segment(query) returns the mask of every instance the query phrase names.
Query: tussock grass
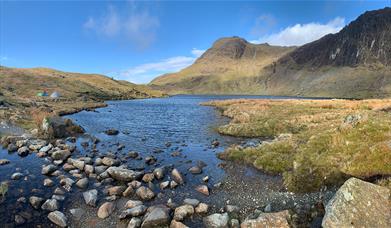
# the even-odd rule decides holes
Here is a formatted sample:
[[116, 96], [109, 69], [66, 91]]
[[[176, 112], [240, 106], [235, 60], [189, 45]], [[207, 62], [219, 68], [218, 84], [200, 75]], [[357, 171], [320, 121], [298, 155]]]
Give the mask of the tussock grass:
[[[232, 146], [220, 155], [221, 158], [242, 161], [251, 164], [255, 167], [270, 173], [283, 174], [285, 186], [290, 190], [297, 192], [306, 192], [319, 190], [323, 186], [331, 186], [338, 185], [351, 176], [367, 179], [374, 177], [391, 175], [391, 116], [390, 112], [391, 100], [364, 100], [360, 101], [342, 100], [230, 100], [205, 103], [220, 108], [226, 116], [231, 117], [232, 121], [227, 125], [219, 127], [218, 131], [223, 134], [238, 136], [275, 138], [271, 143], [263, 144], [255, 148], [242, 148], [238, 146]], [[291, 135], [291, 137], [277, 137], [282, 134]]]

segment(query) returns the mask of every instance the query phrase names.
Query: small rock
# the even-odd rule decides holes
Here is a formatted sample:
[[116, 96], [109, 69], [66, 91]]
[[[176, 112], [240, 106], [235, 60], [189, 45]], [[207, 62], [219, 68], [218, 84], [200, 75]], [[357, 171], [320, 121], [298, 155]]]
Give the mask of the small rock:
[[129, 158], [133, 158], [133, 159], [138, 157], [140, 155], [138, 153], [134, 151], [130, 151], [130, 153], [129, 151], [127, 155]]
[[184, 198], [184, 204], [193, 205], [191, 206], [196, 207], [200, 202], [199, 200], [195, 199], [186, 198], [185, 200]]
[[49, 175], [58, 169], [57, 168], [57, 167], [51, 164], [48, 164], [50, 165], [45, 166], [42, 168], [42, 172], [41, 173], [45, 175]]
[[181, 174], [178, 170], [174, 168], [171, 173], [172, 177], [175, 182], [179, 184], [183, 184], [184, 182], [184, 180]]
[[192, 167], [189, 169], [189, 171], [190, 173], [195, 174], [201, 174], [202, 173], [202, 169], [200, 167], [196, 166]]
[[15, 172], [17, 173], [13, 173], [11, 176], [11, 179], [14, 180], [18, 180], [23, 177], [23, 174], [19, 172]]
[[152, 173], [148, 173], [144, 175], [142, 179], [142, 181], [144, 181], [146, 183], [152, 182], [154, 179], [154, 174]]
[[176, 208], [174, 214], [174, 219], [178, 221], [181, 221], [187, 217], [188, 217], [194, 214], [194, 210], [193, 206], [187, 204]]
[[141, 226], [143, 228], [148, 228], [161, 227], [168, 226], [170, 223], [170, 214], [169, 216], [170, 209], [163, 205], [157, 205], [149, 208], [148, 209], [146, 215], [144, 216], [144, 220]]
[[142, 199], [143, 200], [150, 200], [154, 198], [155, 196], [154, 192], [148, 188], [143, 186], [139, 187], [136, 191], [136, 195]]
[[83, 193], [83, 197], [87, 205], [89, 205], [95, 207], [96, 205], [96, 204], [98, 193], [96, 189], [92, 189], [94, 190], [90, 190]]
[[209, 206], [207, 204], [203, 203], [199, 203], [199, 205], [195, 208], [195, 212], [201, 214], [206, 214], [208, 212]]
[[156, 179], [162, 179], [164, 176], [164, 172], [165, 174], [164, 168], [160, 167], [158, 168], [156, 168], [153, 172], [154, 176], [155, 174]]
[[111, 202], [106, 202], [104, 203], [100, 206], [98, 210], [97, 215], [99, 218], [104, 219], [110, 216], [110, 214], [114, 211], [115, 207], [113, 203]]
[[74, 166], [80, 170], [84, 170], [85, 164], [85, 162], [80, 160], [74, 159], [72, 159], [72, 162], [73, 166]]
[[180, 222], [175, 220], [172, 220], [170, 226], [170, 228], [187, 228], [189, 227]]
[[6, 159], [0, 159], [0, 165], [5, 165], [10, 163], [10, 161]]
[[47, 187], [51, 187], [55, 184], [54, 183], [51, 179], [47, 178], [43, 180], [45, 181], [44, 182], [43, 185]]
[[58, 150], [60, 151], [56, 151], [52, 153], [51, 157], [55, 160], [62, 160], [62, 161], [67, 159], [67, 158], [71, 156], [71, 152], [68, 150]]
[[200, 185], [196, 187], [195, 190], [207, 196], [209, 196], [209, 190], [207, 186], [205, 185]]
[[29, 199], [30, 204], [36, 209], [39, 209], [44, 199], [40, 197], [33, 196], [32, 195]]
[[124, 198], [125, 197], [128, 197], [134, 194], [134, 190], [132, 186], [128, 186], [130, 187], [127, 187], [123, 193]]
[[107, 189], [108, 193], [108, 195], [113, 196], [111, 195], [121, 196], [125, 190], [127, 188], [124, 186], [114, 186], [112, 187], [111, 187]]
[[206, 227], [209, 228], [228, 228], [229, 218], [228, 214], [226, 213], [220, 214], [216, 213], [214, 214], [213, 214], [203, 218], [203, 222]]
[[145, 158], [145, 163], [149, 164], [147, 165], [151, 165], [155, 163], [156, 163], [157, 159], [153, 156], [149, 156]]
[[87, 165], [89, 164], [85, 165], [84, 170], [87, 175], [90, 175], [94, 173], [94, 167], [91, 165]]
[[83, 178], [81, 179], [76, 182], [76, 186], [82, 189], [84, 189], [88, 187], [89, 180], [87, 179], [89, 178]]
[[113, 178], [119, 181], [127, 182], [132, 181], [139, 178], [142, 174], [142, 173], [127, 169], [123, 168], [115, 167], [111, 167], [106, 170], [109, 175]]
[[48, 219], [54, 223], [55, 224], [61, 227], [66, 227], [67, 225], [67, 219], [63, 213], [59, 211], [53, 211], [55, 212], [50, 212], [48, 215]]
[[28, 155], [29, 154], [29, 150], [26, 146], [22, 146], [24, 147], [19, 148], [17, 153], [18, 153], [19, 156], [23, 157]]
[[174, 181], [171, 181], [170, 184], [170, 188], [172, 189], [178, 186], [178, 183]]
[[17, 151], [19, 147], [17, 145], [13, 144], [9, 144], [7, 148], [8, 152], [13, 152]]
[[44, 210], [50, 211], [54, 211], [58, 210], [59, 206], [59, 204], [57, 200], [55, 199], [50, 199], [46, 200], [42, 205], [41, 208]]
[[201, 179], [205, 182], [208, 182], [209, 180], [209, 176], [206, 176]]
[[22, 225], [27, 221], [20, 215], [16, 214], [15, 217], [15, 219], [14, 220], [17, 225]]
[[159, 187], [161, 188], [159, 189], [163, 189], [162, 190], [168, 187], [170, 183], [169, 181], [165, 181], [161, 183], [160, 183]]
[[143, 205], [139, 205], [132, 208], [128, 209], [127, 209], [121, 212], [119, 216], [120, 219], [124, 219], [130, 217], [136, 217], [144, 215], [147, 209], [147, 207]]
[[289, 214], [288, 209], [284, 211], [273, 213], [262, 213], [255, 219], [246, 219], [241, 225], [242, 228], [263, 227], [274, 227], [289, 228], [290, 226], [288, 223]]
[[134, 200], [128, 200], [125, 205], [125, 208], [130, 209], [137, 206], [142, 205], [143, 205], [143, 202], [142, 201]]
[[120, 161], [116, 159], [109, 157], [104, 157], [102, 160], [102, 164], [106, 165], [107, 166], [116, 166], [120, 165]]
[[70, 209], [69, 211], [72, 215], [73, 216], [78, 220], [80, 220], [85, 213], [83, 209], [79, 208], [72, 208], [74, 209]]
[[119, 133], [119, 131], [115, 129], [112, 128], [112, 129], [105, 130], [104, 133], [108, 135], [118, 135]]
[[141, 226], [142, 220], [136, 217], [133, 217], [128, 224], [127, 228], [139, 228]]

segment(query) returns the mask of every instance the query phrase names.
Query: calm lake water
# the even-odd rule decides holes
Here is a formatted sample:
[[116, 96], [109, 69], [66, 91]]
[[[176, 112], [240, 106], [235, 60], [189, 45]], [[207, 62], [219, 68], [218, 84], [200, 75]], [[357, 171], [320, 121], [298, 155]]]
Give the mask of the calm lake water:
[[[242, 96], [194, 96], [186, 95], [167, 98], [145, 99], [107, 102], [108, 106], [92, 112], [85, 111], [68, 116], [85, 129], [88, 134], [80, 137], [77, 141], [78, 150], [73, 153], [72, 157], [85, 156], [97, 157], [103, 156], [107, 153], [114, 153], [131, 169], [141, 169], [148, 172], [159, 166], [168, 165], [173, 165], [185, 175], [186, 185], [178, 187], [175, 191], [154, 189], [156, 193], [163, 192], [162, 196], [148, 204], [165, 203], [170, 198], [180, 204], [185, 197], [195, 198], [213, 205], [211, 210], [216, 212], [228, 202], [234, 204], [249, 208], [262, 207], [269, 203], [274, 203], [278, 209], [289, 208], [297, 201], [307, 202], [310, 195], [293, 195], [283, 191], [281, 177], [267, 175], [246, 166], [234, 165], [229, 168], [218, 166], [222, 161], [216, 157], [216, 153], [223, 151], [226, 147], [232, 144], [242, 144], [250, 140], [219, 135], [215, 129], [222, 124], [228, 123], [229, 119], [225, 118], [213, 107], [198, 105], [202, 102], [213, 100], [240, 98], [282, 98], [293, 99], [289, 97]], [[5, 202], [0, 205], [1, 218], [0, 224], [12, 224], [14, 213], [28, 213], [32, 214], [31, 224], [40, 224], [47, 227], [46, 214], [32, 208], [27, 204], [15, 204], [16, 199], [22, 196], [29, 197], [33, 195], [45, 198], [50, 198], [55, 187], [44, 187], [42, 183], [45, 177], [40, 174], [42, 164], [49, 164], [45, 159], [37, 158], [34, 153], [22, 159], [15, 154], [9, 154], [2, 149], [0, 158], [5, 158], [11, 160], [10, 164], [0, 167], [0, 181], [8, 180], [10, 184], [10, 189]], [[74, 187], [72, 191], [61, 205], [61, 210], [68, 216], [71, 224], [76, 227], [87, 227], [92, 225], [99, 227], [117, 225], [126, 227], [126, 220], [119, 224], [116, 215], [104, 220], [97, 220], [95, 208], [86, 207], [82, 198], [82, 191]], [[157, 163], [153, 165], [148, 165], [142, 160], [125, 159], [126, 154], [130, 151], [137, 151], [144, 159], [147, 155], [157, 157]], [[207, 175], [210, 177], [209, 185], [212, 194], [208, 197], [193, 190], [195, 186], [203, 183], [202, 178]], [[90, 135], [99, 138], [101, 142], [97, 145], [98, 153], [92, 153], [91, 145], [83, 148], [80, 143], [91, 141]], [[82, 208], [86, 214], [82, 223], [69, 214], [70, 208]], [[189, 168], [196, 165], [200, 161], [207, 163], [201, 175], [193, 175], [188, 172]], [[28, 178], [14, 181], [10, 181], [10, 176], [17, 170], [25, 174]], [[110, 128], [118, 129], [120, 133], [115, 136], [108, 136], [103, 132]], [[195, 218], [185, 224], [196, 226], [200, 225], [201, 218]], [[211, 148], [211, 142], [216, 139], [221, 143], [217, 148]], [[225, 188], [213, 188], [219, 182], [227, 183]], [[181, 155], [174, 157], [170, 155], [175, 151], [179, 151]], [[117, 150], [119, 144], [125, 145], [125, 149]], [[90, 180], [90, 190], [95, 180]], [[105, 200], [100, 199], [99, 205]], [[167, 175], [164, 180], [170, 177]], [[52, 178], [57, 183], [56, 178]]]

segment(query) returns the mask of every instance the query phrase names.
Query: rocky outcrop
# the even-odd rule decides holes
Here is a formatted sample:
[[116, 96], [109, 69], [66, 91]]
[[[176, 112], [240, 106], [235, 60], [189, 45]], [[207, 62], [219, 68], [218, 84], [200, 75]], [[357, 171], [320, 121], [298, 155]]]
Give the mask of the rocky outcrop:
[[391, 227], [391, 216], [390, 193], [389, 189], [354, 178], [351, 178], [345, 182], [332, 199], [326, 206], [326, 212], [321, 225], [325, 228], [340, 227]]

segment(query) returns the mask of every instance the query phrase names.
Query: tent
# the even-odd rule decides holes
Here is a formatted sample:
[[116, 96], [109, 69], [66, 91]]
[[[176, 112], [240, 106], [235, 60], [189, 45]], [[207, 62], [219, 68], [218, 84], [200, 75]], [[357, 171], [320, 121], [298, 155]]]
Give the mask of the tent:
[[49, 96], [52, 98], [59, 98], [60, 96], [60, 94], [56, 91], [54, 92]]
[[37, 96], [44, 97], [48, 96], [48, 93], [45, 91], [37, 93]]

